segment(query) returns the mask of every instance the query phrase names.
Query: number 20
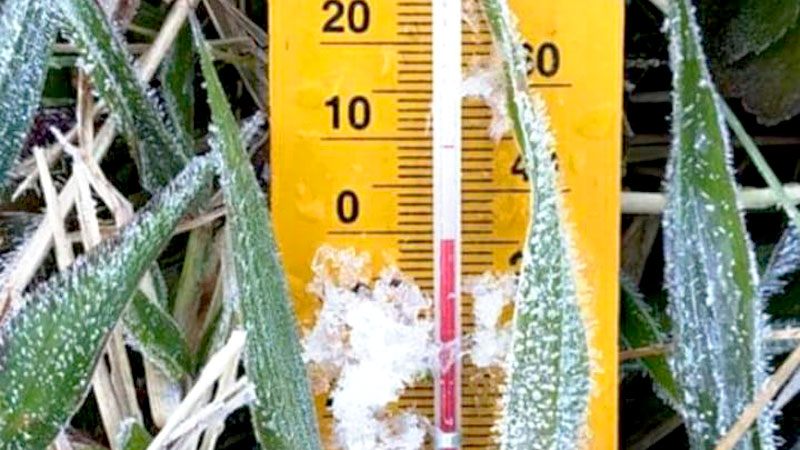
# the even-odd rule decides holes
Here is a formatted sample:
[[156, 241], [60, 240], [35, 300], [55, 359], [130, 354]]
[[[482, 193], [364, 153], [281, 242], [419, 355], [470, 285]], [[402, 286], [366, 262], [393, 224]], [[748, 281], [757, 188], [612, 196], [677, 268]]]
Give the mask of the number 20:
[[323, 11], [334, 10], [323, 27], [324, 32], [342, 33], [347, 29], [339, 22], [347, 12], [347, 28], [356, 33], [362, 33], [368, 30], [370, 22], [370, 9], [368, 4], [363, 0], [352, 0], [346, 8], [344, 4], [341, 0], [327, 0], [323, 6]]

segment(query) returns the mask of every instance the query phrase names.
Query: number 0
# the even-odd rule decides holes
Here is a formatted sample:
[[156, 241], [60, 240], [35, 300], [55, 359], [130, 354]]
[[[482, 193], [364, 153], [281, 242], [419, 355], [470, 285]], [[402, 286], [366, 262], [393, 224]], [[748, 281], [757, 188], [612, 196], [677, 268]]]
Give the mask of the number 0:
[[369, 125], [371, 113], [369, 101], [364, 96], [356, 96], [351, 101], [348, 108], [348, 115], [349, 121], [352, 127], [359, 130], [366, 128]]
[[540, 74], [548, 78], [554, 76], [558, 71], [560, 67], [560, 53], [558, 48], [553, 42], [546, 42], [540, 46], [537, 52], [536, 63], [536, 68]]
[[339, 219], [342, 223], [352, 223], [357, 220], [359, 213], [359, 201], [357, 196], [352, 190], [344, 190], [338, 195], [336, 203], [337, 215]]
[[528, 70], [528, 76], [537, 73], [547, 78], [555, 76], [560, 71], [561, 58], [560, 51], [557, 45], [552, 42], [545, 42], [537, 48], [527, 42], [523, 44], [527, 54], [526, 59]]
[[362, 0], [355, 0], [350, 5], [348, 11], [348, 22], [351, 30], [356, 33], [363, 33], [369, 28], [370, 18], [370, 10], [368, 4]]

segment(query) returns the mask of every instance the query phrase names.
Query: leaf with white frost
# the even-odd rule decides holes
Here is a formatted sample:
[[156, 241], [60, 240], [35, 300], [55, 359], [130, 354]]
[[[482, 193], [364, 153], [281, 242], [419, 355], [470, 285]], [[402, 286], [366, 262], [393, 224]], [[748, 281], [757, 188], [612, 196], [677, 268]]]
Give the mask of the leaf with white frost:
[[504, 395], [502, 421], [499, 425], [501, 447], [505, 449], [573, 449], [585, 442], [591, 374], [587, 328], [580, 306], [577, 269], [578, 264], [573, 258], [573, 244], [564, 222], [566, 215], [559, 187], [560, 180], [553, 157], [555, 144], [543, 100], [527, 92], [526, 60], [521, 38], [515, 28], [515, 22], [506, 0], [482, 0], [503, 66], [508, 114], [516, 140], [525, 157], [532, 191], [530, 224], [523, 254], [523, 261], [512, 326], [511, 350], [507, 359], [507, 384]]
[[47, 70], [47, 63], [51, 53], [56, 34], [56, 26], [50, 1], [15, 0], [0, 1], [0, 184], [5, 183], [7, 174], [16, 162], [39, 106]]
[[151, 266], [182, 217], [203, 192], [214, 172], [214, 159], [204, 157], [196, 159], [138, 213], [135, 219], [114, 237], [103, 242], [64, 271], [55, 274], [24, 297], [20, 307], [12, 311], [0, 329], [0, 449], [18, 449], [45, 448], [67, 422], [86, 394], [95, 365], [108, 336], [126, 307], [142, 276]]
[[[671, 1], [667, 25], [670, 41], [670, 60], [673, 73], [673, 145], [667, 169], [667, 203], [663, 218], [664, 235], [665, 279], [670, 301], [668, 310], [671, 317], [674, 346], [670, 364], [681, 395], [682, 414], [693, 448], [713, 448], [718, 440], [730, 427], [763, 384], [766, 366], [763, 341], [765, 322], [754, 257], [737, 200], [731, 160], [731, 148], [719, 98], [708, 71], [692, 6], [689, 0]], [[737, 449], [774, 449], [771, 412], [760, 415], [757, 426], [740, 442]]]
[[138, 78], [132, 64], [132, 58], [122, 40], [96, 1], [74, 0], [55, 0], [70, 28], [76, 45], [84, 52], [82, 68], [89, 74], [99, 94], [109, 105], [114, 115], [119, 121], [132, 148], [143, 188], [153, 193], [167, 183], [187, 162], [192, 154], [189, 143], [183, 139], [184, 134], [175, 132], [165, 124], [166, 116], [160, 112], [153, 98], [154, 92]]
[[227, 206], [233, 278], [237, 285], [244, 327], [247, 333], [247, 343], [244, 357], [245, 369], [255, 388], [255, 400], [251, 407], [256, 435], [261, 445], [273, 449], [320, 449], [321, 445], [314, 406], [303, 361], [296, 318], [286, 285], [284, 272], [277, 250], [266, 199], [261, 191], [241, 139], [238, 127], [213, 64], [209, 49], [195, 18], [191, 17], [196, 49], [199, 55], [213, 121], [214, 143], [221, 157], [221, 184]]

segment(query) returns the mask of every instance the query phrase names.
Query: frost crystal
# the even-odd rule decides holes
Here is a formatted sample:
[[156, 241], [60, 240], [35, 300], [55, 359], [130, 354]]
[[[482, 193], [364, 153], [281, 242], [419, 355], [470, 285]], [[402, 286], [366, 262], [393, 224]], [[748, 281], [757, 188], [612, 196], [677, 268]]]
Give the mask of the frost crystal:
[[465, 292], [474, 297], [473, 312], [476, 328], [470, 339], [471, 346], [469, 350], [469, 354], [472, 361], [478, 368], [485, 368], [495, 366], [500, 366], [507, 356], [511, 338], [510, 323], [504, 323], [501, 316], [506, 308], [512, 304], [517, 282], [514, 274], [510, 273], [497, 276], [489, 273], [465, 281]]
[[320, 394], [332, 387], [332, 411], [335, 421], [335, 431], [338, 445], [347, 450], [410, 450], [422, 448], [427, 424], [424, 418], [411, 412], [390, 412], [388, 406], [398, 400], [403, 390], [432, 371], [438, 354], [434, 339], [434, 322], [431, 316], [431, 302], [414, 283], [393, 268], [384, 269], [370, 290], [367, 286], [371, 277], [369, 255], [348, 250], [338, 251], [324, 245], [315, 256], [313, 267], [315, 277], [308, 289], [323, 301], [314, 328], [304, 338], [304, 358], [310, 368], [315, 389]]
[[489, 67], [477, 70], [471, 75], [463, 80], [462, 85], [462, 95], [465, 97], [476, 97], [481, 99], [489, 106], [492, 113], [492, 118], [489, 130], [490, 137], [495, 141], [499, 141], [510, 129], [511, 123], [505, 103], [505, 87], [502, 78], [502, 67], [496, 59], [492, 61], [496, 64]]

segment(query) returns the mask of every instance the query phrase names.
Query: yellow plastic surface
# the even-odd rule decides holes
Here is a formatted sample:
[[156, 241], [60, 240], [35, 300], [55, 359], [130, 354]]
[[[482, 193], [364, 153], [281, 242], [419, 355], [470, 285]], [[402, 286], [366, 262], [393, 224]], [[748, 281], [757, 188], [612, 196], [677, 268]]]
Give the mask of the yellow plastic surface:
[[[432, 246], [431, 135], [428, 124], [431, 93], [431, 0], [272, 0], [270, 57], [272, 166], [272, 206], [277, 236], [302, 324], [310, 327], [317, 302], [304, 291], [311, 277], [310, 260], [322, 242], [371, 252], [376, 269], [394, 262], [430, 292], [433, 285]], [[532, 51], [531, 87], [541, 92], [547, 102], [558, 141], [558, 155], [567, 190], [567, 202], [591, 297], [588, 314], [594, 320], [593, 344], [601, 370], [594, 379], [596, 389], [590, 404], [591, 449], [617, 449], [617, 360], [619, 189], [624, 2], [617, 0], [561, 0], [553, 1], [509, 0]], [[514, 165], [519, 153], [510, 135], [496, 145], [487, 135], [491, 112], [479, 101], [465, 101], [463, 108], [463, 217], [462, 276], [514, 269], [527, 225], [528, 185]], [[466, 366], [464, 370], [463, 402], [464, 448], [489, 448], [497, 398], [496, 377]], [[491, 37], [485, 22], [478, 14], [472, 23], [464, 22], [463, 45], [465, 73], [492, 55]], [[432, 415], [432, 388], [424, 386], [411, 390], [402, 403]], [[471, 330], [471, 298], [462, 299], [464, 332]], [[369, 103], [369, 122], [365, 117], [364, 99]], [[364, 22], [365, 4], [369, 11], [369, 25]], [[334, 127], [334, 109], [338, 110], [338, 128]], [[477, 2], [465, 0], [465, 4], [477, 8]], [[348, 117], [352, 102], [354, 118]]]

